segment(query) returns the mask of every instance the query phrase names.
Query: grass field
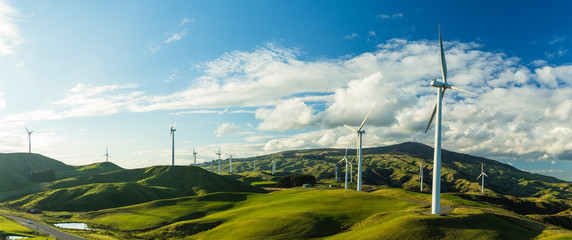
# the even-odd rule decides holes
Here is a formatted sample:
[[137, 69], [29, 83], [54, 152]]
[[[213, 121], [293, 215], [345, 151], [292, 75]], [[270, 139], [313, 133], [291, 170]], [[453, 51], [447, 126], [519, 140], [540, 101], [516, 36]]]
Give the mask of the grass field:
[[[162, 200], [120, 208], [102, 210], [79, 215], [74, 220], [94, 223], [98, 226], [120, 230], [133, 237], [145, 239], [305, 239], [483, 239], [547, 239], [572, 238], [572, 233], [561, 229], [554, 230], [535, 222], [496, 213], [495, 207], [488, 210], [466, 200], [459, 201], [456, 196], [444, 197], [442, 204], [457, 205], [456, 209], [446, 216], [438, 216], [427, 214], [429, 208], [426, 204], [403, 200], [407, 199], [426, 203], [431, 195], [424, 193], [418, 193], [397, 189], [382, 189], [372, 193], [359, 192], [347, 190], [289, 189], [266, 194], [254, 193], [217, 193], [201, 196]], [[468, 207], [461, 206], [468, 203]]]

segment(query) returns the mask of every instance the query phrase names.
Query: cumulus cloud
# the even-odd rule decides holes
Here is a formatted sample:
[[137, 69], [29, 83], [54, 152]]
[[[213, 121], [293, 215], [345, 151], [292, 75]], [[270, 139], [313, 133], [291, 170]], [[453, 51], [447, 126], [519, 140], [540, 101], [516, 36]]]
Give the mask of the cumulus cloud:
[[221, 137], [223, 135], [233, 133], [238, 131], [242, 129], [240, 126], [236, 125], [233, 123], [224, 123], [218, 127], [215, 131], [215, 133], [217, 137]]
[[264, 121], [257, 127], [261, 130], [277, 130], [282, 131], [299, 128], [306, 126], [313, 122], [314, 117], [312, 108], [308, 106], [303, 102], [298, 99], [290, 99], [281, 103], [280, 103], [273, 109], [262, 108], [257, 110], [255, 116], [257, 119], [261, 119]]
[[[355, 145], [355, 135], [342, 127], [343, 123], [358, 127], [367, 112], [374, 107], [365, 129], [364, 142], [367, 146], [378, 146], [405, 141], [415, 134], [418, 141], [433, 144], [433, 133], [422, 134], [436, 100], [436, 88], [429, 86], [430, 80], [441, 76], [438, 41], [392, 39], [379, 45], [377, 50], [356, 56], [336, 59], [307, 59], [300, 50], [271, 43], [248, 51], [233, 51], [211, 61], [201, 63], [195, 67], [203, 72], [185, 89], [165, 95], [151, 95], [137, 91], [111, 95], [110, 92], [130, 89], [110, 86], [75, 86], [64, 99], [55, 104], [65, 110], [45, 109], [27, 113], [29, 117], [42, 116], [47, 119], [94, 114], [112, 114], [122, 111], [142, 112], [160, 110], [180, 110], [179, 114], [192, 113], [215, 113], [221, 109], [232, 108], [253, 114], [258, 121], [258, 131], [281, 131], [306, 129], [307, 133], [272, 137], [271, 133], [259, 132], [264, 138], [247, 138], [249, 142], [255, 142], [265, 151], [312, 147], [346, 147]], [[446, 149], [500, 159], [552, 159], [569, 160], [572, 138], [571, 118], [572, 114], [572, 66], [525, 65], [517, 58], [511, 58], [502, 53], [482, 51], [476, 43], [444, 42], [450, 83], [460, 88], [480, 94], [476, 96], [448, 89], [445, 94], [443, 112], [443, 147]], [[95, 108], [99, 105], [112, 106], [108, 109]]]
[[24, 40], [21, 35], [19, 26], [17, 25], [19, 13], [17, 9], [12, 6], [10, 2], [5, 0], [1, 0], [0, 3], [0, 55], [4, 55], [13, 53], [15, 47], [21, 44]]

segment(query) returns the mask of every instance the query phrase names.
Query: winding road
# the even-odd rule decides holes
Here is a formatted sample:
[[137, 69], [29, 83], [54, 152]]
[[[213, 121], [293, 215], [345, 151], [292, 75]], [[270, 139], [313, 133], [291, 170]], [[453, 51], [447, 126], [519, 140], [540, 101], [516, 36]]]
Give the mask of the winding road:
[[38, 232], [49, 235], [50, 237], [55, 238], [61, 240], [87, 240], [87, 239], [72, 235], [65, 232], [59, 230], [46, 224], [35, 221], [29, 220], [24, 218], [7, 215], [2, 215], [5, 217], [11, 219], [16, 222], [26, 227]]

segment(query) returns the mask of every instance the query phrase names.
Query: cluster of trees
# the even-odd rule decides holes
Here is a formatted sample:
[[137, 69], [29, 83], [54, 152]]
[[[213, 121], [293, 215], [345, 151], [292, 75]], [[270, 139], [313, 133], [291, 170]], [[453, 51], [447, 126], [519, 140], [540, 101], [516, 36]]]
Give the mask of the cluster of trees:
[[316, 183], [316, 179], [313, 175], [305, 174], [297, 174], [295, 175], [288, 175], [281, 178], [279, 180], [277, 184], [277, 187], [288, 188], [301, 186], [304, 184], [308, 184], [315, 185]]
[[54, 181], [56, 178], [55, 174], [53, 170], [48, 169], [48, 170], [33, 171], [30, 173], [29, 180], [36, 182], [47, 182]]

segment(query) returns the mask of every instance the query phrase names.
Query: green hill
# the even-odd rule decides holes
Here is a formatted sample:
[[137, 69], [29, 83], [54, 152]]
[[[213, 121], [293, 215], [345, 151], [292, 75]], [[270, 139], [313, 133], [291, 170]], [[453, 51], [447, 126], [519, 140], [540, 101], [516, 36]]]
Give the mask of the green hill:
[[63, 179], [72, 177], [85, 176], [104, 173], [118, 171], [124, 169], [111, 162], [98, 162], [100, 163], [95, 163], [83, 166], [74, 166], [74, 169], [72, 170], [60, 172], [56, 174], [57, 179]]
[[[517, 169], [509, 165], [494, 160], [442, 150], [442, 192], [481, 192], [480, 180], [475, 179], [481, 172], [481, 163], [485, 164], [487, 174], [491, 177], [486, 179], [486, 192], [523, 197], [532, 197], [547, 198], [551, 200], [559, 200], [572, 199], [572, 183], [552, 177], [529, 173]], [[431, 183], [433, 148], [419, 143], [408, 142], [391, 146], [363, 149], [363, 182], [367, 185], [383, 185], [413, 190], [419, 189], [419, 163], [424, 162], [425, 172], [424, 183], [426, 191], [430, 191]], [[268, 155], [242, 159], [233, 159], [233, 169], [235, 174], [247, 174], [252, 171], [253, 162], [255, 159], [258, 171], [270, 173], [272, 156], [277, 158], [277, 175], [282, 175], [296, 173], [312, 174], [319, 180], [334, 180], [334, 165], [343, 157], [345, 149], [309, 149], [302, 150], [286, 151]], [[215, 161], [203, 163], [201, 166], [210, 171], [216, 171], [218, 166], [216, 159]], [[338, 168], [338, 182], [342, 184], [344, 176], [344, 165], [340, 164]], [[224, 173], [228, 172], [228, 161], [224, 161], [222, 165]], [[354, 182], [357, 176], [357, 164], [355, 164], [353, 170]], [[355, 156], [355, 150], [350, 149], [348, 152]]]
[[[85, 222], [100, 229], [112, 229], [129, 238], [152, 239], [341, 239], [523, 239], [565, 237], [572, 236], [569, 231], [547, 228], [547, 226], [493, 209], [457, 206], [451, 213], [441, 216], [427, 214], [429, 208], [427, 204], [394, 198], [396, 194], [409, 198], [430, 199], [430, 194], [394, 190], [371, 193], [346, 190], [290, 189], [267, 194], [245, 193], [216, 193], [200, 196], [161, 200], [125, 207], [108, 209], [80, 214], [70, 220]], [[452, 204], [447, 198], [457, 199], [453, 196], [443, 198], [443, 203]], [[466, 203], [479, 205], [466, 200]]]
[[161, 199], [198, 195], [215, 192], [264, 192], [264, 190], [245, 183], [211, 173], [199, 167], [165, 166], [156, 166], [147, 168], [128, 170], [122, 170], [114, 172], [68, 178], [48, 183], [43, 186], [42, 190], [19, 199], [8, 202], [5, 206], [27, 208], [37, 208], [45, 210], [82, 212], [129, 205]]
[[30, 153], [0, 153], [0, 193], [4, 193], [12, 191], [19, 190], [36, 185], [36, 183], [29, 180], [30, 174], [33, 172], [45, 170], [51, 170], [56, 173], [60, 172], [73, 170], [74, 168], [56, 160], [38, 154]]

